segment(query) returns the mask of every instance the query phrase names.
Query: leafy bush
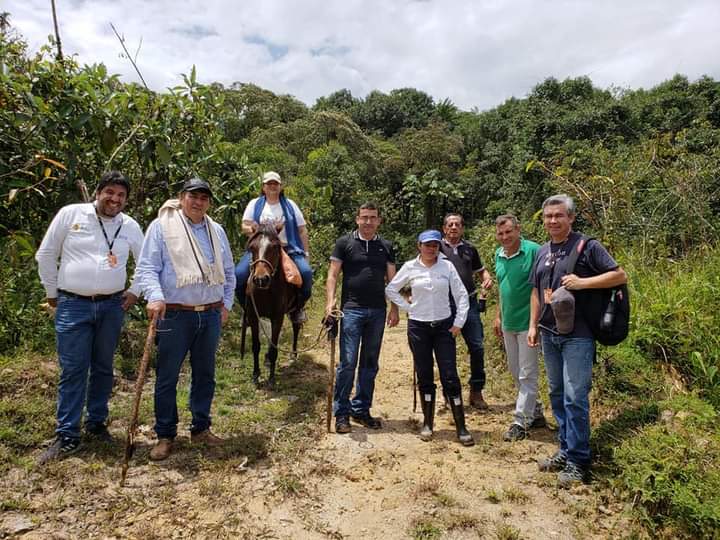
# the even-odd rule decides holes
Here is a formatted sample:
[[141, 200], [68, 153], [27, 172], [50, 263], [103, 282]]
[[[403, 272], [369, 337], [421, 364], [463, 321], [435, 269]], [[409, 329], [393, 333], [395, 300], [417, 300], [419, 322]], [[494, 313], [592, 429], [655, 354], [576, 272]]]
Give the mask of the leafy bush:
[[630, 261], [631, 268], [626, 268], [631, 278], [634, 307], [631, 338], [640, 353], [657, 362], [669, 362], [686, 377], [688, 384], [716, 406], [720, 406], [720, 337], [716, 331], [720, 326], [720, 275], [716, 272], [720, 265], [720, 248], [708, 248], [694, 252], [682, 261], [664, 260], [649, 266], [646, 261]]
[[659, 527], [678, 536], [716, 538], [720, 527], [720, 430], [718, 426], [718, 414], [712, 406], [695, 396], [680, 396], [672, 400], [661, 403], [663, 423], [650, 425], [641, 429], [636, 437], [627, 440], [615, 451], [615, 458], [621, 470], [618, 481], [636, 503], [645, 521], [653, 528]]
[[42, 350], [50, 349], [54, 344], [51, 315], [40, 306], [44, 301], [44, 290], [39, 283], [36, 266], [33, 259], [34, 249], [33, 240], [25, 235], [13, 234], [7, 242], [0, 242], [0, 257], [6, 264], [0, 265], [0, 281], [3, 285], [0, 289], [0, 352], [23, 345]]

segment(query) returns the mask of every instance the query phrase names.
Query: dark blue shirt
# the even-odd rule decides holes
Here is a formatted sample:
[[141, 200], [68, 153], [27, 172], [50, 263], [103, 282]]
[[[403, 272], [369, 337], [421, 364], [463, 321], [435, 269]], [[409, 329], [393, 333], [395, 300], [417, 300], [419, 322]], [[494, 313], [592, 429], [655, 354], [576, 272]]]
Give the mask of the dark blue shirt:
[[[580, 239], [581, 235], [572, 231], [567, 240], [559, 244], [548, 242], [541, 247], [536, 256], [533, 269], [528, 280], [537, 290], [539, 296], [541, 315], [539, 322], [541, 327], [552, 332], [556, 331], [556, 323], [550, 306], [544, 303], [544, 289], [549, 288], [554, 291], [561, 286], [561, 278], [567, 274], [567, 257]], [[591, 238], [578, 258], [573, 273], [582, 278], [596, 276], [617, 269], [619, 265], [597, 240]], [[582, 307], [584, 294], [584, 290], [574, 291], [575, 297], [575, 320], [573, 333], [563, 335], [569, 337], [593, 337], [592, 333], [584, 319]]]

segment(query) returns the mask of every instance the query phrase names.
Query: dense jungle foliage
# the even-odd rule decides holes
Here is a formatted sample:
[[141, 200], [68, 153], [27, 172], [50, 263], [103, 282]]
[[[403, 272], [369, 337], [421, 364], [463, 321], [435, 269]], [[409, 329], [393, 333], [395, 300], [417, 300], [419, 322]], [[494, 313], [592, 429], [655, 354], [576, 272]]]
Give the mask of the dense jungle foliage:
[[57, 61], [50, 45], [33, 55], [5, 18], [0, 38], [0, 258], [0, 353], [23, 349], [51, 350], [54, 342], [51, 322], [40, 307], [44, 296], [32, 257], [50, 220], [61, 206], [81, 200], [80, 180], [92, 191], [103, 170], [120, 169], [134, 183], [128, 210], [144, 227], [189, 174], [210, 180], [218, 197], [212, 212], [227, 229], [236, 255], [243, 247], [239, 223], [245, 205], [259, 190], [259, 176], [263, 170], [277, 170], [287, 181], [286, 192], [301, 205], [310, 223], [313, 263], [321, 279], [334, 238], [353, 227], [354, 210], [366, 199], [382, 202], [385, 235], [395, 241], [405, 259], [412, 254], [415, 234], [424, 227], [438, 227], [447, 210], [460, 211], [485, 260], [492, 261], [494, 217], [512, 211], [521, 217], [527, 235], [541, 242], [545, 238], [537, 212], [544, 197], [562, 191], [576, 197], [580, 212], [576, 228], [602, 239], [629, 272], [634, 311], [632, 336], [621, 346], [601, 351], [596, 384], [601, 401], [621, 411], [594, 432], [595, 449], [608, 477], [634, 505], [651, 533], [717, 537], [720, 526], [720, 431], [717, 424], [720, 405], [720, 277], [720, 83], [708, 77], [691, 82], [681, 74], [649, 90], [599, 89], [587, 78], [542, 81], [525, 98], [512, 98], [488, 111], [461, 111], [448, 99], [439, 101], [417, 89], [405, 88], [358, 97], [343, 89], [321, 98], [311, 108], [289, 95], [278, 95], [249, 83], [202, 85], [193, 66], [180, 85], [159, 93], [119, 79], [100, 64], [80, 66], [72, 57]]

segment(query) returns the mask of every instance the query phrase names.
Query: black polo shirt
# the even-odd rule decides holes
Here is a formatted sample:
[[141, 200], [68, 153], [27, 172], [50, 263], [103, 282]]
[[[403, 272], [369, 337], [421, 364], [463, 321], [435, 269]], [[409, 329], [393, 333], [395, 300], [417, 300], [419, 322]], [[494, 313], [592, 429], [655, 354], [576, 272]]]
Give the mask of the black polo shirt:
[[469, 295], [476, 293], [476, 285], [473, 277], [475, 273], [483, 270], [484, 268], [476, 248], [464, 240], [454, 247], [443, 238], [440, 244], [440, 250], [454, 265], [460, 276], [462, 281], [466, 288]]
[[395, 256], [393, 247], [391, 243], [377, 235], [371, 240], [363, 240], [356, 231], [337, 239], [330, 259], [342, 262], [342, 277], [341, 309], [362, 307], [369, 308], [385, 308], [385, 278], [387, 271], [387, 263], [395, 264]]

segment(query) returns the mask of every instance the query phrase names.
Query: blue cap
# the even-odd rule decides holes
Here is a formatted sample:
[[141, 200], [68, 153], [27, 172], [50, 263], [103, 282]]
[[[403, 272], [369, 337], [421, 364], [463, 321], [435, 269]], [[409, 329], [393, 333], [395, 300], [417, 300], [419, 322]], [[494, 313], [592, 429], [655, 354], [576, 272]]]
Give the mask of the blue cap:
[[440, 232], [436, 230], [425, 230], [419, 234], [418, 238], [418, 242], [422, 243], [431, 242], [441, 242], [442, 236]]

